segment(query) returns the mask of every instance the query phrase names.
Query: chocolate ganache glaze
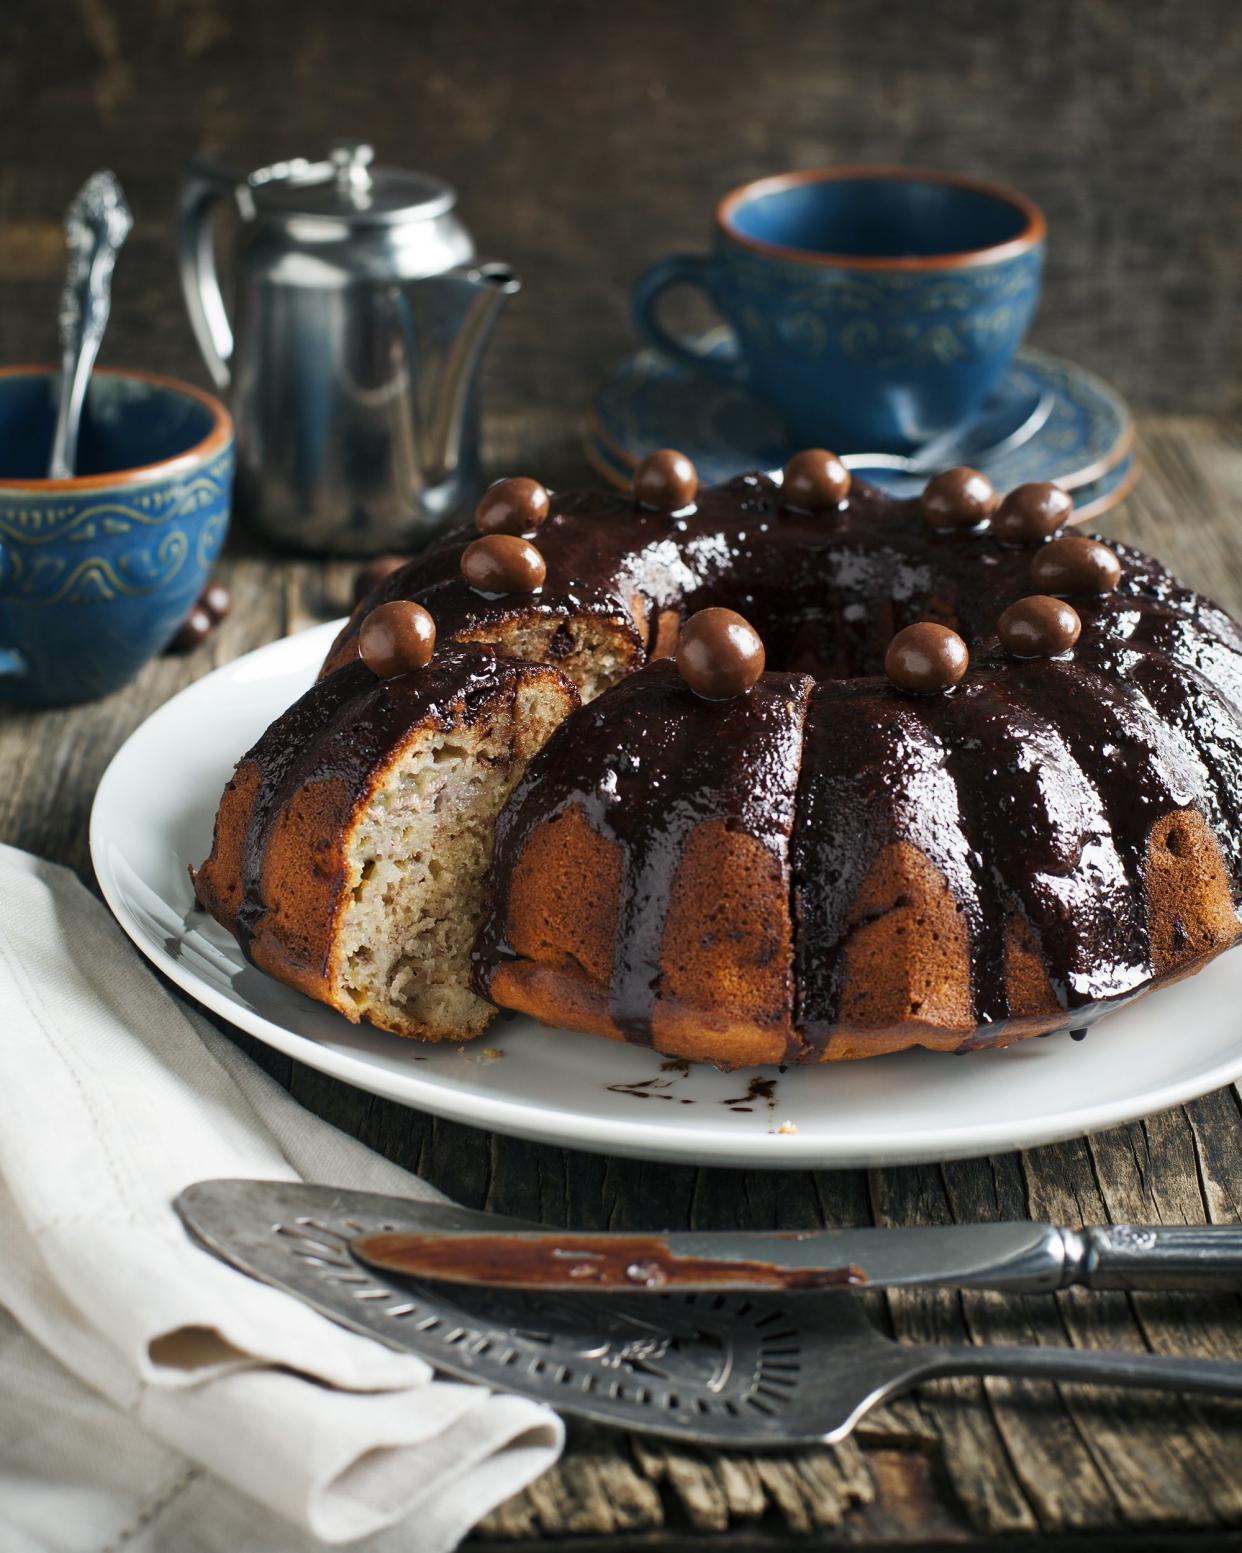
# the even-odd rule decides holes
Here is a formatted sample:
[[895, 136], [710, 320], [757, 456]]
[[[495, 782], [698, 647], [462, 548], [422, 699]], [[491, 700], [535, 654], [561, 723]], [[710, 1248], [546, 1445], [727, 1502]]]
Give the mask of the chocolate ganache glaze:
[[[660, 667], [649, 668], [570, 720], [535, 764], [502, 817], [495, 875], [503, 880], [537, 817], [576, 803], [626, 852], [623, 916], [611, 986], [612, 1018], [630, 1039], [646, 1039], [662, 920], [655, 904], [666, 899], [683, 836], [712, 806], [731, 823], [769, 836], [793, 818], [789, 855], [796, 924], [794, 1023], [808, 1047], [821, 1048], [839, 1021], [846, 954], [860, 889], [883, 847], [903, 841], [920, 849], [943, 874], [966, 924], [973, 1010], [982, 1041], [1000, 1036], [1009, 1017], [1009, 925], [1030, 924], [1066, 1020], [1081, 1026], [1140, 990], [1155, 974], [1143, 889], [1152, 826], [1172, 809], [1199, 808], [1219, 838], [1242, 828], [1242, 638], [1226, 614], [1176, 583], [1157, 561], [1118, 545], [1123, 577], [1113, 592], [1076, 600], [1083, 636], [1065, 659], [1017, 661], [999, 648], [994, 624], [1004, 605], [1029, 593], [1031, 549], [999, 545], [991, 534], [929, 531], [913, 503], [895, 503], [857, 484], [842, 513], [810, 516], [778, 510], [776, 487], [755, 475], [700, 495], [696, 511], [672, 524], [654, 522], [617, 498], [568, 498], [557, 513], [593, 515], [570, 540], [571, 568], [598, 609], [635, 586], [659, 609], [723, 604], [740, 610], [764, 635], [770, 666], [813, 673], [802, 749], [796, 692], [777, 737], [770, 694], [792, 695], [788, 675], [768, 672], [751, 696], [713, 708], [685, 695]], [[884, 648], [901, 625], [928, 618], [950, 622], [971, 643], [971, 667], [962, 685], [942, 696], [909, 697], [881, 677]], [[480, 984], [506, 948], [498, 912], [479, 938]], [[1225, 849], [1233, 898], [1239, 899], [1238, 848]], [[762, 767], [777, 758], [795, 769], [791, 784]], [[544, 530], [550, 573], [560, 556]]]
[[[784, 902], [786, 928], [773, 916], [766, 960], [759, 931], [704, 896], [697, 930], [706, 957], [723, 938], [753, 936], [754, 962], [785, 966], [752, 1011], [752, 1024], [783, 1039], [790, 1060], [818, 1060], [869, 1017], [859, 1002], [884, 989], [885, 966], [861, 975], [860, 947], [880, 920], [960, 956], [968, 969], [961, 1006], [926, 1007], [950, 980], [929, 975], [886, 1020], [929, 1021], [963, 1047], [1064, 1026], [1081, 1027], [1159, 979], [1182, 973], [1237, 938], [1236, 906], [1242, 894], [1242, 632], [1224, 612], [1176, 582], [1161, 564], [1129, 547], [1110, 544], [1121, 574], [1080, 579], [1072, 567], [1039, 568], [1044, 592], [1071, 594], [1082, 632], [1066, 653], [1026, 659], [1002, 650], [995, 629], [1003, 610], [1032, 593], [1032, 558], [1052, 539], [1046, 523], [957, 526], [928, 523], [920, 501], [898, 502], [856, 480], [840, 504], [804, 511], [783, 501], [780, 483], [755, 473], [697, 493], [690, 509], [659, 512], [616, 493], [554, 493], [536, 540], [547, 571], [539, 593], [484, 597], [461, 578], [461, 553], [478, 531], [464, 528], [383, 581], [353, 616], [330, 653], [301, 753], [295, 727], [273, 742], [246, 870], [260, 866], [263, 830], [298, 783], [354, 759], [360, 727], [382, 741], [409, 710], [381, 697], [465, 697], [500, 671], [492, 657], [462, 644], [494, 642], [518, 657], [536, 624], [545, 661], [570, 663], [572, 633], [584, 622], [606, 623], [634, 670], [568, 718], [533, 761], [499, 814], [487, 912], [474, 951], [475, 988], [484, 996], [528, 950], [515, 948], [506, 904], [535, 830], [573, 812], [618, 855], [617, 921], [605, 991], [612, 1030], [638, 1042], [659, 1038], [659, 1009], [677, 978], [667, 954], [669, 900], [692, 835], [714, 823], [726, 836], [754, 839], [765, 857], [765, 899]], [[679, 622], [711, 606], [737, 611], [761, 634], [768, 669], [748, 691], [717, 703], [695, 695], [669, 661]], [[414, 599], [434, 616], [439, 646], [422, 682], [357, 680], [357, 633], [365, 611], [393, 599]], [[965, 677], [945, 690], [913, 695], [884, 674], [885, 654], [896, 632], [923, 621], [958, 632], [970, 652]], [[1156, 912], [1151, 891], [1167, 859], [1189, 858], [1202, 841], [1224, 905], [1197, 920], [1173, 881]], [[1032, 1015], [1031, 966], [1052, 1005]]]
[[[654, 662], [569, 719], [552, 738], [561, 753], [533, 763], [498, 819], [493, 875], [509, 878], [532, 827], [579, 807], [598, 833], [621, 845], [624, 854], [610, 995], [614, 1024], [632, 1041], [650, 1042], [652, 1007], [661, 978], [666, 917], [674, 879], [692, 831], [709, 820], [759, 839], [772, 857], [784, 860], [782, 889], [789, 891], [788, 856], [806, 701], [814, 682], [804, 674], [766, 673], [747, 694], [710, 702], [691, 692], [670, 660]], [[475, 953], [482, 983], [497, 960], [514, 952], [506, 940], [503, 910], [485, 919]], [[732, 926], [722, 901], [715, 930], [725, 936]], [[786, 976], [785, 1001], [793, 993]]]
[[[478, 532], [465, 526], [383, 581], [365, 602], [365, 610], [391, 599], [412, 598], [431, 611], [441, 641], [503, 630], [511, 622], [532, 618], [555, 621], [591, 617], [615, 622], [632, 635], [636, 649], [646, 649], [658, 615], [670, 610], [682, 619], [713, 604], [737, 610], [761, 633], [770, 667], [848, 674], [865, 665], [878, 672], [894, 627], [926, 616], [919, 602], [942, 590], [950, 614], [965, 577], [978, 571], [979, 559], [950, 554], [958, 539], [914, 531], [918, 504], [896, 502], [857, 481], [847, 501], [836, 511], [807, 513], [781, 507], [779, 487], [761, 475], [746, 475], [718, 488], [699, 491], [692, 511], [671, 515], [645, 509], [619, 493], [556, 493], [536, 541], [548, 570], [538, 596], [483, 597], [460, 578], [461, 554]], [[993, 541], [981, 547], [1014, 580], [1009, 597], [1031, 590], [1025, 579], [1030, 553], [1014, 551], [1004, 555]], [[358, 609], [329, 655], [324, 672], [352, 660], [362, 609]], [[990, 603], [981, 597], [973, 614], [978, 630], [992, 629]], [[865, 600], [883, 595], [885, 604], [870, 614]]]

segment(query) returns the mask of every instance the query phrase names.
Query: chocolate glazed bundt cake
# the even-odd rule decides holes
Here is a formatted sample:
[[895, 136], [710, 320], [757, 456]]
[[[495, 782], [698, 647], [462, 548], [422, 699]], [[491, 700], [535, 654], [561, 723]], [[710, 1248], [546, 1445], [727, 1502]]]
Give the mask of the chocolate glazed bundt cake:
[[1238, 939], [1242, 821], [1242, 631], [1140, 551], [1062, 533], [1073, 504], [1056, 486], [1024, 485], [1001, 500], [976, 470], [947, 470], [915, 501], [896, 501], [855, 481], [833, 455], [814, 449], [793, 459], [778, 482], [755, 473], [703, 492], [686, 458], [666, 450], [639, 467], [634, 495], [550, 495], [532, 480], [503, 480], [484, 496], [476, 523], [390, 575], [354, 611], [313, 686], [242, 761], [222, 801], [212, 854], [195, 878], [199, 898], [262, 968], [342, 1010], [404, 1036], [459, 1040], [479, 1033], [497, 1008], [727, 1066], [861, 1057], [918, 1045], [956, 1051], [1087, 1024], [1114, 1006], [1198, 968]]

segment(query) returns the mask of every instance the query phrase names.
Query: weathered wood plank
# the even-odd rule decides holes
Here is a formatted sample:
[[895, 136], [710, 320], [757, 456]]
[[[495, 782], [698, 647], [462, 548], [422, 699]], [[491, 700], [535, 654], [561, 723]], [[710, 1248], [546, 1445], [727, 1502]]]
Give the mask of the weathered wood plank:
[[[166, 232], [183, 159], [206, 148], [250, 167], [284, 154], [320, 155], [331, 133], [372, 138], [384, 159], [426, 166], [453, 179], [483, 251], [511, 261], [528, 282], [496, 344], [490, 379], [499, 402], [572, 412], [610, 358], [630, 348], [626, 293], [642, 266], [663, 253], [705, 245], [713, 200], [740, 180], [786, 167], [873, 161], [922, 163], [1008, 179], [1043, 203], [1050, 221], [1048, 272], [1036, 339], [1102, 370], [1147, 409], [1216, 411], [1239, 403], [1238, 92], [1242, 29], [1230, 0], [1171, 6], [1163, 0], [1048, 0], [1037, 6], [997, 6], [985, 0], [888, 0], [880, 27], [869, 0], [680, 0], [633, 0], [622, 10], [564, 5], [563, 0], [519, 8], [497, 0], [452, 7], [426, 0], [344, 9], [332, 0], [182, 0], [103, 0], [69, 9], [34, 0], [6, 0], [0, 56], [0, 142], [14, 149], [0, 180], [3, 361], [51, 354], [62, 210], [74, 186], [105, 152], [129, 190], [138, 223], [116, 275], [117, 318], [104, 359], [184, 373], [193, 356]], [[556, 435], [549, 417], [525, 450], [550, 469]]]

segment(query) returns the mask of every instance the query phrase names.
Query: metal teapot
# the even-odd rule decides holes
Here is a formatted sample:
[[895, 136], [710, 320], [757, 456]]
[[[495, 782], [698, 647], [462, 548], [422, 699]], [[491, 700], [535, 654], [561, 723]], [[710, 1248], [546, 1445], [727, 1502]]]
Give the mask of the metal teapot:
[[[334, 144], [326, 161], [290, 160], [241, 177], [201, 160], [191, 165], [181, 196], [178, 227], [181, 276], [194, 333], [217, 387], [230, 387], [237, 434], [237, 494], [240, 513], [270, 539], [301, 550], [355, 554], [414, 550], [436, 536], [479, 488], [477, 368], [499, 310], [520, 284], [506, 264], [477, 262], [471, 237], [454, 213], [455, 190], [427, 174], [373, 167], [370, 145]], [[241, 218], [235, 265], [235, 323], [231, 327], [216, 275], [211, 217], [217, 202], [231, 195]]]

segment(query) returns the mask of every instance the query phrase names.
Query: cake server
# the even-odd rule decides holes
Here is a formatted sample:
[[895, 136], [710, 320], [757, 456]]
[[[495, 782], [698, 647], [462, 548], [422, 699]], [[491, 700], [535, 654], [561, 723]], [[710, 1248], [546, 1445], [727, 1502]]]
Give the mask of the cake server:
[[1227, 1361], [1045, 1347], [899, 1344], [879, 1333], [854, 1295], [834, 1289], [807, 1296], [668, 1293], [657, 1299], [616, 1294], [604, 1299], [414, 1282], [363, 1267], [349, 1249], [359, 1237], [403, 1231], [463, 1231], [482, 1221], [510, 1232], [534, 1227], [459, 1208], [300, 1183], [210, 1180], [187, 1188], [174, 1205], [189, 1230], [208, 1249], [243, 1272], [296, 1296], [338, 1323], [401, 1350], [413, 1352], [447, 1375], [540, 1400], [563, 1413], [683, 1440], [733, 1448], [839, 1441], [874, 1407], [924, 1381], [949, 1375], [1005, 1375], [1242, 1396], [1242, 1365]]

